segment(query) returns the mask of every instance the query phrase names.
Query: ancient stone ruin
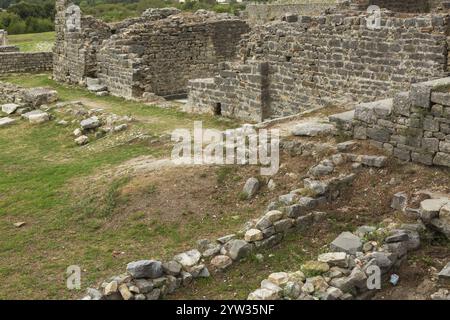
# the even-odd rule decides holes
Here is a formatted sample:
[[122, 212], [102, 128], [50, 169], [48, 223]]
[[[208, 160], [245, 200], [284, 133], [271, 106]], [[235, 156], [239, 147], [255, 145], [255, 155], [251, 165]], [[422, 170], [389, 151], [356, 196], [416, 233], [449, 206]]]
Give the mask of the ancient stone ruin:
[[7, 39], [7, 33], [4, 29], [0, 30], [0, 47], [2, 46], [6, 46], [8, 44]]
[[114, 24], [107, 24], [91, 17], [82, 16], [77, 6], [69, 6], [69, 1], [59, 0], [57, 4], [56, 30], [57, 34], [54, 59], [54, 78], [59, 81], [74, 83], [85, 83], [87, 78], [98, 78], [104, 90], [108, 90], [111, 94], [127, 98], [145, 98], [145, 94], [155, 94], [163, 96], [170, 96], [186, 94], [188, 80], [195, 78], [213, 75], [217, 70], [217, 63], [233, 59], [236, 53], [236, 47], [242, 34], [248, 31], [249, 27], [244, 21], [228, 15], [199, 11], [194, 14], [182, 14], [176, 9], [148, 9], [141, 17], [130, 19]]
[[326, 106], [342, 104], [358, 101], [370, 101], [382, 96], [391, 96], [396, 92], [409, 88], [411, 83], [444, 77], [448, 74], [448, 54], [450, 22], [448, 15], [427, 15], [400, 17], [387, 12], [382, 16], [381, 29], [367, 29], [367, 14], [361, 11], [336, 11], [331, 14], [308, 17], [304, 16], [293, 22], [280, 21], [256, 27], [246, 35], [240, 45], [239, 60], [222, 64], [220, 72], [213, 78], [195, 80], [190, 82], [190, 90], [188, 110], [213, 113], [220, 104], [221, 114], [228, 116], [257, 121], [295, 114], [314, 106]]
[[7, 40], [8, 33], [4, 30], [0, 30], [0, 74], [12, 73], [31, 72], [49, 71], [52, 70], [52, 52], [23, 53], [19, 52], [20, 50], [16, 45], [8, 45], [8, 38]]

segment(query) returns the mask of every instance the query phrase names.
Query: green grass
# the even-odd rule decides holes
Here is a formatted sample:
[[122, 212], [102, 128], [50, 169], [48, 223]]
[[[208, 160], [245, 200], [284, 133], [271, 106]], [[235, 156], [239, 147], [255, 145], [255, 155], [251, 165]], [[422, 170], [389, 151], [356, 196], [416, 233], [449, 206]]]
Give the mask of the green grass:
[[15, 45], [19, 47], [21, 52], [34, 52], [51, 51], [55, 40], [55, 32], [46, 32], [44, 33], [25, 34], [13, 35], [9, 35], [8, 40], [10, 45]]
[[[105, 188], [104, 195], [80, 196], [73, 188], [74, 183], [83, 182], [88, 176], [99, 173], [132, 158], [143, 155], [161, 156], [170, 154], [170, 146], [162, 144], [157, 147], [142, 141], [114, 146], [107, 149], [97, 147], [102, 141], [92, 141], [89, 148], [81, 148], [74, 145], [72, 133], [77, 124], [66, 127], [57, 126], [54, 121], [39, 125], [31, 125], [24, 121], [19, 121], [12, 126], [0, 129], [0, 246], [0, 286], [0, 299], [52, 299], [79, 298], [81, 293], [67, 290], [65, 286], [65, 271], [69, 265], [79, 265], [83, 270], [82, 287], [95, 286], [101, 280], [124, 271], [124, 267], [129, 261], [152, 257], [160, 259], [177, 252], [210, 231], [215, 222], [192, 219], [184, 224], [168, 224], [158, 221], [150, 222], [141, 220], [142, 212], [134, 213], [131, 219], [112, 225], [113, 218], [119, 213], [116, 208], [128, 200], [120, 195], [121, 187], [128, 182], [128, 178], [119, 179], [105, 178], [102, 182]], [[28, 87], [37, 86], [47, 86], [57, 89], [62, 101], [83, 99], [88, 102], [98, 104], [117, 114], [127, 114], [140, 119], [133, 126], [152, 136], [168, 133], [175, 128], [193, 128], [193, 121], [203, 120], [206, 127], [228, 128], [237, 125], [231, 121], [187, 114], [171, 109], [164, 109], [112, 97], [97, 97], [80, 88], [60, 85], [49, 79], [49, 74], [9, 76], [0, 79]], [[19, 221], [27, 222], [23, 228], [17, 228], [12, 225]], [[242, 221], [223, 221], [233, 227]], [[148, 186], [149, 195], [158, 191], [153, 187]], [[112, 252], [125, 252], [117, 256]]]

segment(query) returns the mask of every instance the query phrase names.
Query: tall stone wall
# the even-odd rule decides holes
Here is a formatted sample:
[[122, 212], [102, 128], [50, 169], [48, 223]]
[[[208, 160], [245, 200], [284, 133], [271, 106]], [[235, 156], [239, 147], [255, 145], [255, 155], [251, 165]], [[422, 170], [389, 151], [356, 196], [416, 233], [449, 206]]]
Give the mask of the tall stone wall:
[[51, 71], [53, 66], [53, 56], [52, 52], [25, 53], [15, 52], [0, 52], [0, 74], [11, 73], [41, 72], [46, 71]]
[[378, 5], [379, 7], [387, 9], [395, 12], [418, 13], [425, 13], [437, 10], [439, 8], [443, 8], [443, 3], [447, 1], [444, 0], [370, 0], [369, 3], [371, 5]]
[[401, 160], [417, 162], [428, 165], [437, 165], [450, 167], [450, 78], [446, 78], [413, 85], [410, 91], [398, 93], [394, 98], [360, 105], [355, 109], [354, 130], [354, 136], [358, 139], [369, 139], [377, 146], [386, 150]]
[[[221, 69], [218, 76], [214, 78], [198, 79], [189, 82], [189, 101], [185, 111], [202, 113], [203, 112], [231, 117], [235, 117], [251, 121], [259, 122], [266, 118], [268, 109], [268, 94], [269, 82], [268, 75], [269, 67], [267, 63], [255, 61], [249, 61], [245, 64], [237, 64], [232, 67], [230, 62], [221, 64]], [[230, 91], [224, 90], [226, 87]]]
[[110, 37], [111, 33], [110, 27], [106, 24], [92, 17], [82, 15], [79, 7], [72, 5], [70, 1], [66, 0], [56, 0], [56, 9], [57, 11], [55, 20], [56, 38], [54, 49], [54, 63], [53, 75], [55, 80], [63, 82], [74, 83], [83, 83], [86, 77], [96, 77], [97, 69], [97, 60], [96, 56], [98, 48], [102, 41]]
[[127, 98], [142, 98], [144, 93], [152, 93], [164, 96], [186, 94], [188, 80], [193, 78], [211, 76], [216, 72], [218, 63], [235, 58], [238, 44], [242, 34], [249, 31], [249, 26], [243, 20], [224, 14], [217, 14], [200, 10], [194, 14], [181, 13], [175, 8], [149, 9], [140, 17], [130, 19], [109, 25], [91, 17], [83, 16], [78, 7], [72, 5], [66, 0], [57, 0], [56, 26], [57, 38], [55, 47], [54, 76], [57, 81], [76, 83], [84, 83], [87, 77], [98, 78], [108, 89], [111, 94]]
[[[404, 18], [390, 17], [383, 17], [382, 28], [378, 30], [369, 30], [367, 26], [365, 15], [360, 12], [343, 12], [343, 13], [310, 17], [301, 17], [299, 21], [294, 23], [281, 22], [255, 27], [242, 42], [240, 53], [242, 64], [249, 61], [268, 62], [268, 106], [261, 107], [265, 116], [274, 118], [298, 113], [314, 106], [324, 106], [363, 101], [372, 101], [382, 97], [392, 96], [397, 92], [409, 88], [409, 84], [448, 76], [448, 53], [449, 17], [445, 15], [430, 15]], [[204, 95], [218, 96], [208, 90], [196, 91], [194, 86], [189, 103], [200, 105], [187, 107], [211, 112], [211, 104], [201, 104]], [[233, 98], [239, 86], [221, 86], [220, 83], [226, 79], [221, 73], [214, 78], [215, 89]], [[224, 106], [222, 101], [216, 101], [212, 104], [221, 103], [226, 110], [234, 110], [234, 116], [239, 116], [239, 98], [234, 101], [226, 100], [231, 106]], [[230, 65], [227, 74], [238, 73], [240, 69]], [[245, 118], [257, 118], [260, 113]]]
[[244, 21], [226, 16], [180, 15], [170, 16], [161, 20], [135, 24], [125, 29], [120, 33], [105, 42], [99, 52], [98, 58], [99, 64], [99, 71], [98, 76], [112, 94], [129, 98], [140, 98], [144, 93], [148, 92], [163, 96], [186, 94], [188, 80], [195, 78], [211, 76], [217, 71], [217, 63], [234, 59], [237, 53], [237, 47], [242, 34], [250, 30]]

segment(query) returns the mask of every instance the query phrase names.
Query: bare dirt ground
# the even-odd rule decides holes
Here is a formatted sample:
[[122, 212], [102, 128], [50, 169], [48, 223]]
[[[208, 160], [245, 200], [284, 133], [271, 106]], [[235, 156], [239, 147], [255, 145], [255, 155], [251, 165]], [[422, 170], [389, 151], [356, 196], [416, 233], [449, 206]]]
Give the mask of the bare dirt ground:
[[[138, 157], [109, 170], [109, 178], [127, 177], [126, 181], [119, 189], [118, 197], [125, 200], [114, 208], [115, 213], [103, 228], [114, 228], [135, 217], [136, 213], [140, 213], [140, 218], [153, 232], [155, 220], [164, 225], [177, 224], [177, 232], [191, 235], [165, 253], [171, 254], [195, 246], [195, 241], [204, 238], [210, 239], [238, 231], [244, 222], [262, 215], [268, 203], [279, 196], [301, 187], [301, 182], [310, 167], [327, 156], [329, 152], [306, 156], [292, 156], [282, 153], [281, 170], [273, 178], [278, 187], [275, 191], [269, 191], [265, 185], [256, 198], [250, 201], [240, 199], [240, 193], [247, 178], [255, 176], [267, 183], [268, 178], [259, 176], [259, 168], [248, 166], [230, 166], [226, 167], [204, 166], [176, 167], [169, 159], [157, 159], [150, 157]], [[353, 185], [336, 202], [318, 209], [330, 214], [328, 220], [315, 226], [302, 235], [294, 235], [274, 249], [264, 252], [266, 259], [263, 263], [251, 258], [244, 261], [225, 273], [213, 274], [210, 280], [196, 283], [190, 288], [182, 289], [170, 298], [181, 299], [202, 299], [206, 297], [214, 299], [244, 299], [251, 290], [259, 286], [259, 282], [272, 272], [298, 270], [301, 262], [317, 255], [342, 231], [353, 230], [362, 225], [377, 225], [386, 220], [401, 223], [413, 223], [414, 219], [390, 209], [392, 195], [403, 190], [411, 196], [417, 191], [425, 189], [450, 194], [450, 173], [448, 169], [432, 168], [391, 160], [386, 168], [380, 169], [362, 169]], [[396, 271], [400, 276], [400, 283], [395, 287], [386, 282], [374, 299], [426, 299], [438, 289], [434, 276], [450, 257], [449, 242], [434, 236], [422, 242], [422, 248], [409, 257], [408, 262]], [[100, 193], [103, 186], [97, 176], [105, 174], [100, 172], [83, 185], [82, 195]], [[361, 142], [361, 147], [354, 153], [380, 155], [381, 151]], [[300, 140], [332, 143], [329, 138], [299, 139]], [[167, 240], [162, 236], [157, 246], [164, 246]], [[155, 248], [154, 244], [147, 244], [146, 249], [150, 251]], [[189, 221], [197, 221], [195, 226], [189, 225]], [[350, 170], [348, 166], [341, 171]]]

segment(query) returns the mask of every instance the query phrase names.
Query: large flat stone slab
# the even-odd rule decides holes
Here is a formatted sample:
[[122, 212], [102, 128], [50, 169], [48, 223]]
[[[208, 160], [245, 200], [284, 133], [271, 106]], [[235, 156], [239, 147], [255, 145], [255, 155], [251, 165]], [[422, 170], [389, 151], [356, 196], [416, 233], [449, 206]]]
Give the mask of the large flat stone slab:
[[5, 104], [1, 106], [1, 111], [9, 115], [14, 113], [20, 106], [16, 104], [12, 103], [8, 103], [10, 104]]
[[3, 117], [5, 118], [0, 118], [0, 127], [4, 127], [12, 124], [17, 120], [7, 117]]
[[292, 134], [296, 136], [307, 136], [312, 137], [331, 134], [335, 132], [336, 129], [334, 125], [329, 123], [310, 122], [307, 122], [296, 125], [292, 131]]
[[349, 232], [342, 232], [330, 245], [330, 247], [333, 251], [338, 252], [345, 252], [349, 254], [356, 254], [356, 252], [361, 251], [362, 247], [362, 243], [361, 239], [357, 236]]

